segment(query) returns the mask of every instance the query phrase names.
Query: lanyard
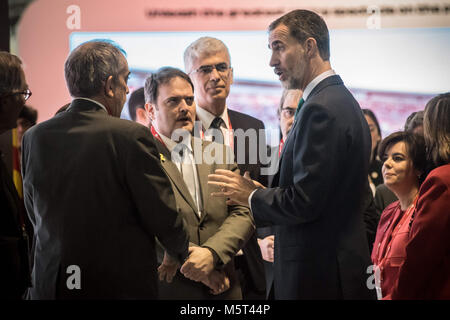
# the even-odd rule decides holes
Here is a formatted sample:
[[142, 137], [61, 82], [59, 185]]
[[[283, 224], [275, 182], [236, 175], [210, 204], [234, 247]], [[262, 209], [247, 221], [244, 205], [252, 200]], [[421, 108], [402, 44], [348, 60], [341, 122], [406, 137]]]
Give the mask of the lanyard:
[[281, 155], [281, 153], [284, 146], [284, 141], [283, 137], [280, 141], [279, 148], [279, 158]]
[[[407, 220], [411, 218], [416, 206], [418, 198], [417, 194], [412, 205], [407, 209], [403, 215], [400, 220], [394, 228], [390, 237], [385, 243], [382, 249], [385, 256], [375, 266], [375, 279], [377, 295], [380, 300], [382, 295], [381, 288], [381, 284], [382, 278], [381, 274], [385, 260], [386, 262], [388, 252], [385, 251], [390, 249], [393, 241], [400, 230], [401, 226], [408, 221]], [[379, 255], [380, 246], [377, 250], [377, 256]]]
[[151, 127], [151, 132], [153, 136], [167, 148], [167, 147], [160, 136], [156, 131], [152, 125]]

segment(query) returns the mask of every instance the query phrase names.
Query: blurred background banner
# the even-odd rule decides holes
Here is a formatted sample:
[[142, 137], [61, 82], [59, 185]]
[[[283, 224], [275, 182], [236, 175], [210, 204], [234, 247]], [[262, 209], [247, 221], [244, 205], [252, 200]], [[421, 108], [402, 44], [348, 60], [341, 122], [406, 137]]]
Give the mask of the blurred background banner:
[[[22, 58], [30, 87], [33, 92], [30, 102], [39, 112], [39, 122], [48, 119], [63, 105], [70, 101], [64, 78], [64, 62], [70, 51], [82, 42], [98, 38], [114, 40], [125, 50], [132, 74], [130, 81], [130, 92], [142, 86], [146, 76], [155, 69], [168, 65], [183, 68], [183, 52], [186, 46], [199, 37], [207, 35], [219, 38], [229, 47], [235, 80], [227, 103], [230, 108], [245, 112], [263, 120], [268, 128], [278, 129], [276, 112], [282, 89], [269, 64], [270, 52], [267, 46], [267, 28], [270, 23], [283, 14], [294, 9], [311, 9], [322, 15], [330, 29], [331, 49], [331, 64], [354, 94], [362, 108], [370, 108], [380, 120], [383, 136], [402, 127], [407, 116], [414, 111], [421, 110], [432, 96], [450, 89], [450, 1], [351, 1], [311, 0], [301, 1], [301, 7], [298, 0], [197, 1], [101, 0], [92, 1], [86, 0], [35, 0], [31, 1], [10, 1], [10, 11], [15, 9], [16, 15], [12, 17], [12, 49]], [[122, 118], [130, 118], [125, 107]]]

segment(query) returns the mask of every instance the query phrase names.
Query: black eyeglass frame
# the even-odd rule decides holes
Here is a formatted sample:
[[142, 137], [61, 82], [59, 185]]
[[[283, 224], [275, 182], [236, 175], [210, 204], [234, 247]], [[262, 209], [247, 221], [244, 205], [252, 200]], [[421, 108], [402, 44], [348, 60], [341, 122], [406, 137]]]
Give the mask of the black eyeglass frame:
[[25, 101], [26, 101], [31, 97], [32, 93], [30, 89], [27, 89], [23, 91], [16, 92], [5, 94], [0, 94], [0, 96], [1, 98], [21, 94], [23, 95]]
[[233, 68], [226, 63], [224, 62], [213, 65], [205, 65], [201, 66], [192, 72], [203, 74], [210, 74], [215, 68], [220, 74], [224, 73], [230, 69], [232, 69]]

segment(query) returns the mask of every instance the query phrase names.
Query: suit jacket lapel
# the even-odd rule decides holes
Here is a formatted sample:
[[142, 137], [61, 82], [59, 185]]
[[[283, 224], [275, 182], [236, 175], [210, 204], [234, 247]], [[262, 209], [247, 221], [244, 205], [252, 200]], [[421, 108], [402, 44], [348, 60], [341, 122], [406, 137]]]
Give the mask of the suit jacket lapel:
[[160, 159], [161, 165], [163, 169], [186, 201], [192, 208], [196, 212], [198, 210], [186, 184], [184, 181], [182, 176], [176, 165], [171, 161], [171, 157], [170, 153], [167, 148], [155, 139], [158, 150], [160, 154]]

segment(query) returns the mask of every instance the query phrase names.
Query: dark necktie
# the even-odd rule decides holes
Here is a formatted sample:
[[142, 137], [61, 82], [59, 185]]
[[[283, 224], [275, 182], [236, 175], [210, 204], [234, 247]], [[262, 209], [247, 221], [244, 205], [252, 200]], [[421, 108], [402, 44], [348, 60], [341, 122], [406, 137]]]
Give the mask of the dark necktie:
[[305, 102], [303, 98], [300, 99], [300, 100], [294, 116], [294, 120], [296, 120], [298, 114], [301, 108], [304, 103]]
[[219, 117], [216, 117], [212, 122], [210, 126], [210, 129], [215, 129], [217, 130], [212, 137], [212, 141], [214, 141], [218, 143], [224, 144], [224, 139], [222, 131], [220, 127], [223, 122], [223, 119]]

